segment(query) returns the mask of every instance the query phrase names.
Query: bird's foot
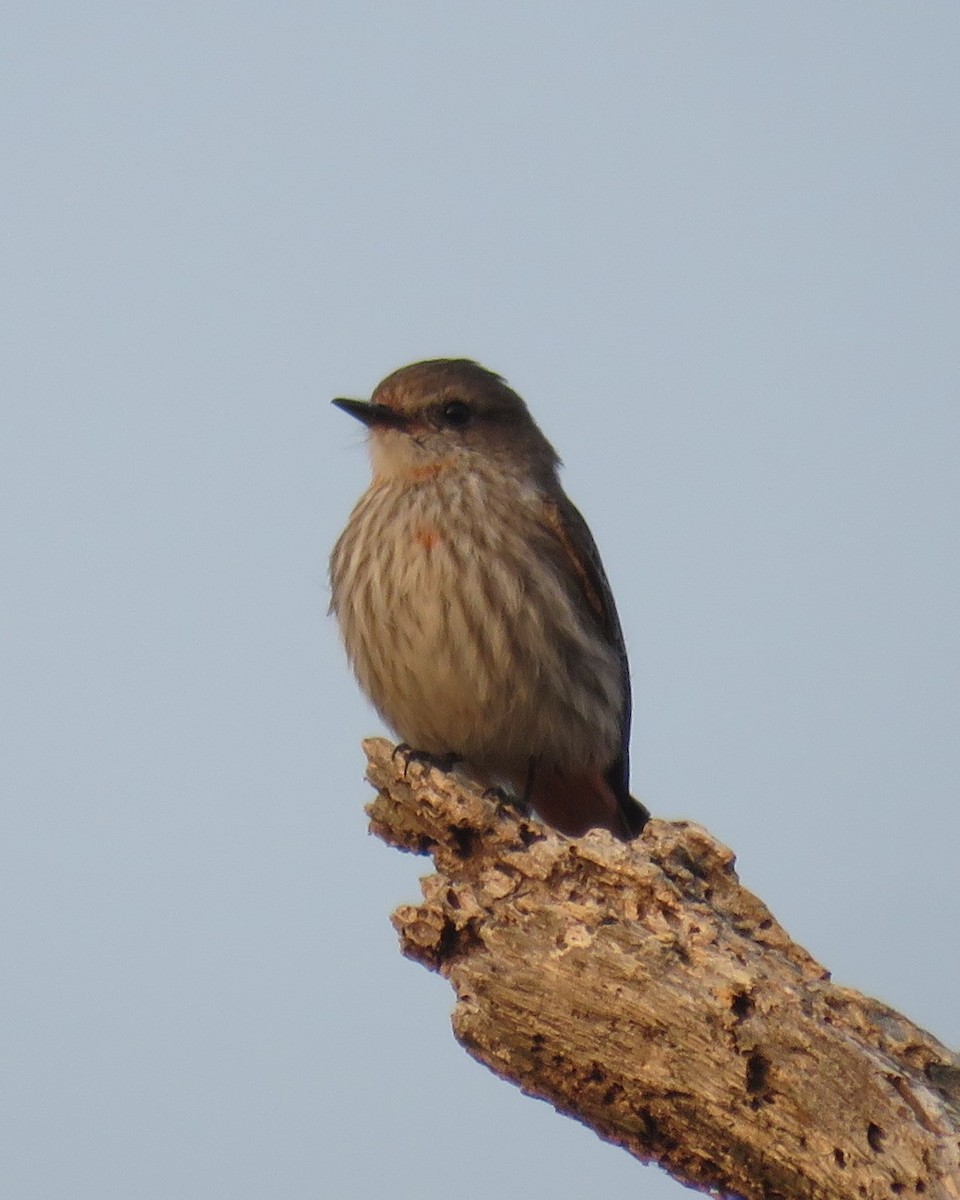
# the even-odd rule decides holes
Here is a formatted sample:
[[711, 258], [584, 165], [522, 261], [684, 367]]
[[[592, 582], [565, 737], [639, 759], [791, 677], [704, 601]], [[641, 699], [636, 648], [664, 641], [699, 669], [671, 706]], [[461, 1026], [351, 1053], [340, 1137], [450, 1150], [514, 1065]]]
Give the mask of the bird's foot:
[[436, 767], [441, 770], [448, 771], [459, 762], [463, 761], [461, 755], [455, 752], [437, 755], [425, 751], [413, 749], [407, 742], [401, 742], [394, 749], [391, 757], [393, 761], [401, 758], [403, 765], [403, 774], [405, 778], [411, 763], [417, 763], [426, 767]]
[[484, 791], [483, 798], [494, 801], [497, 805], [515, 810], [523, 817], [531, 815], [532, 809], [529, 802], [500, 786], [493, 786]]

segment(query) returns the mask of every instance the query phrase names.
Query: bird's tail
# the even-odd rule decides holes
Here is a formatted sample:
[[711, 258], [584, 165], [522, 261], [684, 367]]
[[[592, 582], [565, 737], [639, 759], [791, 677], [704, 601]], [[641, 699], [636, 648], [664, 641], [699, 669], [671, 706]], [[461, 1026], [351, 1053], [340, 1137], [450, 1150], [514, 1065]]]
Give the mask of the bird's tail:
[[628, 794], [618, 796], [605, 777], [596, 771], [586, 772], [539, 771], [533, 779], [528, 798], [536, 811], [551, 826], [571, 836], [580, 836], [591, 828], [604, 827], [623, 840], [629, 840], [639, 834], [650, 815], [646, 808]]
[[639, 801], [628, 794], [618, 798], [617, 805], [617, 813], [621, 826], [620, 836], [624, 836], [628, 840], [637, 837], [651, 817], [649, 810]]

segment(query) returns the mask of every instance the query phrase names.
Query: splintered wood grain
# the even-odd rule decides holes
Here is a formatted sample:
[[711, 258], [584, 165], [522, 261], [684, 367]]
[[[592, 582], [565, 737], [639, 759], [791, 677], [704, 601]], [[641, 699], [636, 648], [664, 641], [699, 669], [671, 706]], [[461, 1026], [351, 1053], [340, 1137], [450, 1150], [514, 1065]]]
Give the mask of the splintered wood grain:
[[656, 1161], [684, 1184], [748, 1197], [879, 1200], [901, 1195], [960, 1200], [960, 1061], [935, 1039], [881, 1003], [831, 983], [828, 973], [783, 930], [763, 903], [738, 883], [732, 853], [696, 824], [653, 820], [636, 842], [623, 844], [602, 830], [570, 840], [492, 799], [466, 776], [407, 759], [382, 739], [367, 741], [368, 777], [379, 794], [369, 807], [372, 831], [392, 845], [433, 857], [436, 873], [422, 880], [423, 903], [399, 907], [393, 917], [404, 953], [447, 977], [457, 995], [452, 1028], [469, 1053], [527, 1093], [545, 1099], [644, 1161]]

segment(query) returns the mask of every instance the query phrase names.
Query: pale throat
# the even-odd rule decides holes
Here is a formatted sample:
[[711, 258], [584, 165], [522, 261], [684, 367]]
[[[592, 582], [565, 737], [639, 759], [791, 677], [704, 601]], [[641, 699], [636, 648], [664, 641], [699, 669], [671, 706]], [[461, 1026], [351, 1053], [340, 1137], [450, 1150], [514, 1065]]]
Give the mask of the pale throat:
[[370, 435], [369, 446], [374, 486], [409, 488], [429, 483], [444, 475], [452, 474], [460, 477], [460, 485], [494, 486], [498, 492], [511, 494], [523, 506], [537, 507], [551, 491], [547, 479], [556, 484], [555, 474], [551, 471], [547, 477], [531, 471], [529, 463], [501, 458], [495, 459], [476, 454], [466, 454], [454, 447], [426, 446], [418, 442], [416, 435], [392, 430], [376, 430]]
[[369, 450], [374, 481], [381, 483], [412, 484], [427, 481], [453, 468], [457, 461], [455, 457], [441, 455], [418, 444], [415, 435], [393, 430], [377, 430], [372, 433], [369, 442]]

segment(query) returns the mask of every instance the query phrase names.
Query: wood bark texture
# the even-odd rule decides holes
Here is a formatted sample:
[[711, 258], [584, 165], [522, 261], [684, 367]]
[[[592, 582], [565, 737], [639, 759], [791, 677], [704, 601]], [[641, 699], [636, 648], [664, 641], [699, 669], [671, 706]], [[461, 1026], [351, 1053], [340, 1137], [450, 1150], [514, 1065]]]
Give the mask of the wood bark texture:
[[762, 902], [739, 884], [732, 853], [696, 824], [653, 819], [636, 842], [623, 844], [603, 830], [569, 839], [491, 798], [467, 776], [409, 759], [380, 738], [366, 742], [369, 780], [379, 793], [368, 809], [372, 831], [395, 847], [433, 856], [436, 873], [422, 880], [423, 903], [399, 908], [392, 917], [405, 954], [447, 977], [456, 992], [453, 1032], [469, 1053], [530, 1095], [541, 1097], [645, 1162], [654, 1161], [686, 1185], [751, 1198], [960, 1198], [960, 1058], [891, 1008], [830, 981], [829, 973], [789, 937]]

